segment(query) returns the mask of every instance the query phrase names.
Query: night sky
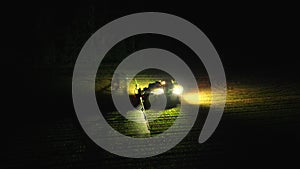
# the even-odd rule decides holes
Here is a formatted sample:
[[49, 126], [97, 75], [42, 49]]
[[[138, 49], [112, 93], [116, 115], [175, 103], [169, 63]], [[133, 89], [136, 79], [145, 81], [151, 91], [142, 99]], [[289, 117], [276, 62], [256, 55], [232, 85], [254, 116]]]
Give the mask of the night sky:
[[[20, 57], [10, 57], [9, 60], [16, 63], [38, 66], [42, 64], [64, 64], [73, 63], [85, 41], [97, 30], [105, 24], [119, 17], [137, 12], [150, 11], [164, 12], [176, 15], [188, 20], [197, 26], [206, 34], [213, 44], [218, 52], [222, 60], [226, 70], [234, 72], [267, 72], [273, 74], [280, 74], [284, 71], [294, 75], [296, 63], [294, 62], [297, 47], [295, 41], [298, 36], [297, 16], [296, 11], [292, 4], [273, 4], [275, 3], [241, 4], [236, 3], [222, 4], [215, 3], [209, 4], [159, 3], [151, 2], [127, 3], [123, 2], [122, 4], [109, 2], [96, 1], [88, 3], [35, 3], [31, 4], [23, 3], [19, 5], [14, 4], [10, 4], [6, 6], [2, 16], [7, 23], [3, 28], [11, 33], [4, 34], [8, 46], [14, 56], [17, 55]], [[45, 59], [46, 55], [56, 55], [49, 58], [51, 59]], [[64, 56], [69, 55], [70, 58]]]

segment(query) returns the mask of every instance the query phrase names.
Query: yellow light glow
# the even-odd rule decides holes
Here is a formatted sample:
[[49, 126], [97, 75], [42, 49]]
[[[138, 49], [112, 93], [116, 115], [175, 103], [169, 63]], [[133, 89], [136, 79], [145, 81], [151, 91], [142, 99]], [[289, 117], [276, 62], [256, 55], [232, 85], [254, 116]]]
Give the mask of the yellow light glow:
[[178, 95], [182, 94], [183, 90], [183, 87], [179, 85], [175, 85], [172, 92], [174, 92], [172, 93]]
[[188, 103], [191, 104], [206, 105], [210, 105], [211, 103], [211, 95], [210, 91], [201, 91], [203, 92], [195, 93], [197, 92], [193, 93], [187, 93], [183, 95], [183, 99]]

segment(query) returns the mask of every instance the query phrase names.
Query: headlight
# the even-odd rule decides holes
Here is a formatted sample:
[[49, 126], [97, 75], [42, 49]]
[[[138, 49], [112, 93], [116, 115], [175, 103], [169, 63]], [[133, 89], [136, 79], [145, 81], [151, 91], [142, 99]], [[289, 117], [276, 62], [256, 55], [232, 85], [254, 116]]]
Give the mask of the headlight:
[[161, 88], [158, 88], [154, 89], [150, 92], [155, 95], [159, 95], [164, 94], [164, 90]]
[[179, 85], [175, 85], [173, 89], [172, 93], [178, 95], [182, 94], [183, 90], [183, 87]]

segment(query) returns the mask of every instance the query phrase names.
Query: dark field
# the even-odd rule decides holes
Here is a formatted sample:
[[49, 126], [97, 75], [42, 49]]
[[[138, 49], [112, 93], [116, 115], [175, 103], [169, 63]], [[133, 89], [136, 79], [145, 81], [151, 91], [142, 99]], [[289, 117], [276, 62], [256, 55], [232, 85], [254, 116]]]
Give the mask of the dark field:
[[[32, 117], [25, 117], [23, 122], [16, 121], [16, 130], [11, 135], [10, 144], [15, 146], [9, 147], [9, 154], [5, 164], [5, 168], [21, 167], [27, 165], [39, 168], [163, 168], [249, 168], [290, 167], [297, 163], [297, 154], [299, 150], [300, 104], [300, 94], [298, 82], [289, 82], [278, 79], [257, 78], [254, 80], [250, 78], [237, 77], [228, 79], [228, 93], [226, 107], [221, 121], [215, 132], [209, 140], [202, 144], [197, 141], [209, 107], [209, 102], [201, 102], [197, 120], [191, 131], [180, 144], [163, 154], [145, 159], [132, 159], [117, 156], [103, 150], [90, 140], [81, 127], [77, 119], [72, 104], [70, 85], [71, 81], [70, 71], [66, 71], [64, 76], [64, 70], [60, 70], [39, 79], [40, 83], [49, 83], [48, 88], [39, 88], [40, 93], [34, 92], [36, 108], [35, 112], [39, 109], [38, 113], [30, 120], [30, 124], [26, 123], [27, 119]], [[163, 112], [159, 119], [150, 123], [152, 137], [168, 128], [178, 116], [178, 107]], [[106, 117], [109, 123], [116, 129], [125, 134], [131, 134], [124, 126], [132, 124], [119, 116], [117, 112], [107, 112]], [[100, 108], [104, 108], [112, 105], [99, 102]], [[107, 98], [103, 90], [99, 90], [97, 94]], [[152, 81], [150, 77], [143, 76], [144, 80]], [[152, 111], [147, 111], [148, 116]], [[203, 88], [204, 94], [207, 88]], [[184, 118], [183, 116], [177, 118]]]

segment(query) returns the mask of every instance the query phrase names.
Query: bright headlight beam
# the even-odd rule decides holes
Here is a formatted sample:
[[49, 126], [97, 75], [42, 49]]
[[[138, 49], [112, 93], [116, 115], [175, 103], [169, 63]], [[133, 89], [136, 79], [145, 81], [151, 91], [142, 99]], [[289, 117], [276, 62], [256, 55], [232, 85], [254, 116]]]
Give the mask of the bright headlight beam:
[[152, 94], [157, 95], [164, 94], [164, 90], [161, 88], [156, 88], [158, 89], [153, 89], [155, 90], [151, 91]]
[[173, 94], [179, 95], [182, 94], [183, 90], [183, 87], [178, 85], [176, 85], [175, 87], [174, 85], [173, 92], [172, 90]]

